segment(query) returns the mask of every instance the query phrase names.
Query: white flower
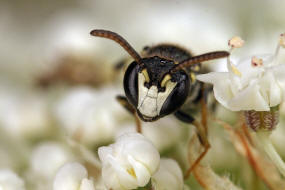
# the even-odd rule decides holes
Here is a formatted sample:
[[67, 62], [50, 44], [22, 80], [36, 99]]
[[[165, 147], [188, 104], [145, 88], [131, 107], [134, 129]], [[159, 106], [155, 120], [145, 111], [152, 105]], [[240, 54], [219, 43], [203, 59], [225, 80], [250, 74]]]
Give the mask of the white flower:
[[88, 178], [88, 174], [86, 168], [82, 165], [76, 162], [72, 163], [68, 163], [62, 166], [57, 173], [54, 180], [53, 185], [53, 190], [95, 190], [95, 188], [92, 180]]
[[6, 132], [10, 135], [14, 137], [38, 137], [41, 135], [46, 135], [49, 129], [49, 119], [48, 114], [47, 103], [44, 98], [39, 95], [34, 95], [27, 93], [27, 94], [20, 91], [12, 90], [0, 87], [0, 125], [4, 130]]
[[228, 59], [228, 68], [229, 72], [214, 72], [197, 76], [197, 79], [201, 81], [213, 84], [215, 98], [225, 107], [233, 111], [247, 110], [264, 111], [269, 111], [271, 107], [277, 106], [283, 101], [285, 93], [284, 94], [285, 70], [285, 64], [278, 64], [276, 60], [280, 46], [280, 43], [277, 49], [275, 55], [257, 55], [241, 61], [236, 67], [230, 63], [230, 59]]
[[[170, 117], [165, 117], [158, 120], [159, 121], [151, 122], [143, 122], [142, 125], [142, 134], [153, 143], [156, 148], [160, 151], [166, 150], [167, 149], [173, 146], [178, 142], [180, 142], [181, 139], [183, 135], [183, 131], [184, 127], [180, 125], [177, 124], [177, 120], [174, 119], [169, 116]], [[123, 127], [118, 131], [117, 136], [119, 136], [125, 133], [130, 132], [135, 132], [136, 130], [134, 122], [130, 123], [129, 123]]]
[[54, 176], [56, 172], [63, 164], [68, 162], [69, 161], [73, 160], [73, 157], [71, 153], [62, 145], [58, 143], [48, 142], [39, 145], [33, 150], [31, 160], [31, 169], [33, 173], [39, 177], [43, 177], [48, 179]]
[[61, 99], [56, 107], [55, 113], [58, 120], [60, 124], [60, 126], [64, 127], [70, 136], [77, 136], [82, 143], [90, 145], [99, 144], [103, 142], [109, 141], [113, 139], [115, 130], [118, 126], [117, 124], [119, 119], [123, 117], [128, 114], [115, 99], [117, 92], [111, 87], [102, 89], [99, 91], [90, 88], [85, 87], [75, 88], [70, 91]]
[[136, 133], [129, 133], [125, 134], [118, 138], [116, 142], [106, 147], [100, 147], [98, 151], [100, 160], [102, 161], [102, 177], [105, 184], [109, 189], [112, 188], [113, 190], [128, 189], [134, 189], [145, 186], [149, 181], [151, 176], [155, 173], [159, 166], [160, 155], [152, 143], [146, 139], [143, 135]]
[[8, 169], [0, 169], [0, 189], [3, 190], [25, 190], [24, 181], [16, 174], [12, 171]]
[[183, 175], [181, 170], [179, 166], [175, 160], [169, 159], [161, 159], [159, 169], [152, 178], [152, 183], [154, 190], [182, 190], [184, 187], [183, 179]]

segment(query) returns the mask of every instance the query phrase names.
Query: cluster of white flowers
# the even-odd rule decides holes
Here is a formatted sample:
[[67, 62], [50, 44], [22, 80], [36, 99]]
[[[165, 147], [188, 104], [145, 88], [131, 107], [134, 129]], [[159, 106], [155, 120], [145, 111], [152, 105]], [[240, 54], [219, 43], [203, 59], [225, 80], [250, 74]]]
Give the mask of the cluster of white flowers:
[[[107, 189], [120, 190], [135, 189], [139, 187], [145, 187], [150, 181], [154, 190], [169, 190], [173, 189], [182, 190], [184, 187], [183, 177], [182, 172], [178, 164], [172, 159], [160, 159], [159, 153], [152, 143], [142, 135], [137, 133], [128, 133], [119, 137], [115, 143], [108, 146], [103, 146], [98, 149], [99, 157], [102, 164], [102, 168], [97, 170], [101, 171], [101, 177], [96, 177], [88, 174], [92, 168], [88, 168], [84, 165], [77, 162], [65, 162], [57, 171], [53, 180], [53, 190], [93, 190], [97, 189], [102, 190], [109, 190]], [[57, 162], [55, 157], [50, 159], [43, 159], [46, 160], [52, 160], [48, 163], [45, 161], [46, 165], [52, 165], [52, 162], [56, 162], [56, 166], [60, 165], [59, 162], [63, 162], [63, 158], [59, 158]], [[37, 149], [48, 149], [52, 147], [46, 146], [40, 147]], [[56, 169], [53, 167], [49, 173], [53, 173]], [[35, 152], [41, 152], [40, 150]]]
[[[225, 107], [233, 111], [247, 110], [264, 111], [269, 111], [271, 106], [272, 107], [279, 105], [284, 100], [285, 81], [284, 72], [285, 68], [285, 64], [280, 64], [276, 61], [280, 46], [284, 47], [284, 36], [282, 35], [275, 54], [268, 54], [256, 55], [246, 59], [241, 60], [236, 66], [231, 63], [230, 58], [228, 60], [228, 72], [213, 72], [197, 76], [197, 79], [204, 82], [210, 83], [214, 85], [214, 94], [216, 99]], [[242, 47], [243, 43], [241, 39], [234, 37], [229, 43], [234, 48]]]
[[[151, 183], [154, 189], [183, 189], [184, 184], [181, 169], [174, 160], [160, 160], [159, 150], [164, 150], [172, 146], [180, 139], [182, 132], [181, 127], [171, 119], [167, 118], [155, 122], [153, 126], [148, 123], [144, 124], [144, 136], [137, 133], [128, 133], [129, 129], [121, 129], [127, 124], [134, 132], [135, 124], [128, 125], [131, 117], [128, 112], [124, 110], [114, 98], [118, 91], [111, 87], [104, 88], [100, 91], [85, 87], [69, 90], [56, 104], [54, 115], [50, 115], [50, 109], [55, 106], [48, 106], [47, 101], [34, 96], [11, 96], [7, 90], [1, 93], [0, 124], [8, 133], [17, 137], [31, 137], [45, 134], [49, 128], [51, 116], [55, 116], [60, 126], [64, 128], [68, 135], [63, 142], [56, 140], [51, 140], [39, 143], [32, 147], [22, 144], [26, 149], [25, 160], [21, 159], [17, 166], [12, 159], [17, 159], [19, 153], [7, 154], [7, 150], [0, 149], [7, 158], [1, 157], [2, 166], [10, 166], [17, 169], [26, 160], [28, 167], [23, 174], [27, 184], [11, 170], [0, 170], [0, 187], [7, 187], [19, 190], [27, 188], [48, 190], [53, 189], [78, 189], [83, 190], [132, 189], [144, 186]], [[94, 153], [86, 149], [82, 150], [83, 145], [95, 145], [105, 142], [109, 142], [116, 138], [116, 142], [106, 147], [100, 147], [98, 152], [101, 163]], [[80, 154], [68, 139], [77, 135], [78, 132], [80, 138], [74, 138], [81, 143]], [[84, 163], [88, 163], [100, 173], [94, 175], [94, 173], [88, 174], [90, 165]], [[12, 164], [4, 164], [11, 160]], [[166, 166], [165, 161], [171, 165]], [[25, 141], [20, 139], [20, 143]], [[121, 127], [117, 124], [122, 123]], [[1, 108], [10, 108], [5, 110]], [[176, 172], [170, 175], [172, 171]]]

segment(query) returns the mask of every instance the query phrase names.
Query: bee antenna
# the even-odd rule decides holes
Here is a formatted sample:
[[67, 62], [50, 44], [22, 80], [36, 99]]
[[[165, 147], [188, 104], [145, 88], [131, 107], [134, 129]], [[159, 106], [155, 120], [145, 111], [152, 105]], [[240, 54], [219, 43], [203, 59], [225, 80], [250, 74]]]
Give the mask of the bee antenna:
[[142, 65], [141, 61], [141, 57], [140, 56], [134, 49], [123, 37], [118, 34], [111, 31], [98, 29], [94, 29], [96, 30], [93, 30], [89, 33], [93, 36], [96, 36], [105, 38], [110, 39], [116, 42], [122, 46], [135, 60], [140, 65]]
[[171, 69], [170, 73], [173, 73], [177, 71], [198, 63], [215, 59], [227, 57], [230, 55], [229, 52], [225, 51], [214, 51], [216, 52], [211, 52], [196, 56], [190, 58], [183, 61], [176, 65]]

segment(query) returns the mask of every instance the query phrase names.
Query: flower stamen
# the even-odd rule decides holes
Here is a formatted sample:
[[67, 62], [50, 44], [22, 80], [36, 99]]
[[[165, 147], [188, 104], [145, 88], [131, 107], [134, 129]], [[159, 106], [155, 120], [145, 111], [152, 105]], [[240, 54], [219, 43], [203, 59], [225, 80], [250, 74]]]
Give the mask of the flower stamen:
[[[228, 45], [231, 47], [229, 51], [231, 56], [231, 52], [235, 49], [233, 48], [239, 48], [243, 46], [244, 42], [244, 40], [242, 40], [239, 36], [235, 36], [228, 41]], [[230, 56], [227, 58], [227, 67], [230, 73], [232, 73], [240, 77], [241, 77], [242, 73], [241, 75], [241, 72], [235, 67], [236, 66], [231, 63]]]
[[285, 33], [283, 33], [280, 35], [279, 44], [279, 45], [283, 47], [284, 49], [285, 47]]
[[277, 59], [279, 54], [280, 48], [280, 47], [285, 48], [285, 33], [281, 33], [283, 34], [280, 34], [279, 40], [277, 45], [273, 59], [273, 65], [275, 65]]
[[258, 67], [263, 66], [263, 59], [255, 57], [254, 55], [251, 60], [251, 65], [254, 67]]
[[135, 172], [133, 168], [129, 169], [127, 169], [127, 172], [132, 176], [135, 178], [136, 178], [136, 176]]

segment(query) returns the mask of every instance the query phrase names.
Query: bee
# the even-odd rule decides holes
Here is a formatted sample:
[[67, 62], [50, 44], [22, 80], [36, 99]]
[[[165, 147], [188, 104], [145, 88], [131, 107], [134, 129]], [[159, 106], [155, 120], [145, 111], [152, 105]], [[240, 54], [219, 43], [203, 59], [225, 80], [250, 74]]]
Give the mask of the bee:
[[185, 102], [188, 104], [195, 103], [202, 99], [202, 86], [200, 82], [196, 80], [195, 75], [201, 71], [201, 62], [221, 58], [228, 57], [229, 53], [226, 51], [217, 51], [203, 54], [197, 56], [193, 56], [186, 50], [177, 46], [167, 44], [163, 44], [151, 47], [144, 47], [143, 56], [142, 58], [127, 41], [123, 37], [116, 33], [105, 30], [93, 30], [89, 33], [93, 36], [106, 38], [115, 41], [127, 51], [134, 60], [128, 67], [124, 75], [123, 84], [126, 97], [120, 96], [117, 98], [121, 103], [125, 107], [135, 115], [139, 133], [141, 130], [138, 117], [143, 121], [148, 122], [155, 121], [168, 115], [173, 114], [180, 120], [184, 122], [193, 124], [197, 128], [200, 141], [205, 147], [205, 150], [188, 170], [186, 175], [188, 175], [191, 171], [200, 161], [206, 153], [210, 146], [207, 139], [206, 129], [190, 114], [181, 109]]

